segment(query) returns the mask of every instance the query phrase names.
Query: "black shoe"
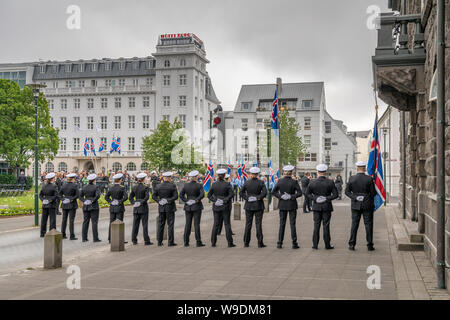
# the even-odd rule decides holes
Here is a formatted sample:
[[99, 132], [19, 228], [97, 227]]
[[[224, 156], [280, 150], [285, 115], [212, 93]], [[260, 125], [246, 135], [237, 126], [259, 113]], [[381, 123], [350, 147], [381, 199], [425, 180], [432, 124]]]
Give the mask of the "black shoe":
[[278, 244], [277, 247], [278, 249], [282, 249], [282, 245], [280, 244]]
[[368, 249], [368, 251], [373, 251], [376, 249], [372, 246], [369, 246]]
[[143, 244], [147, 246], [149, 245], [153, 245], [154, 244], [150, 241], [146, 242]]
[[318, 250], [318, 246], [314, 246], [313, 244], [312, 249]]
[[189, 247], [190, 246], [187, 242], [186, 244], [185, 242], [184, 247]]
[[234, 244], [229, 244], [228, 246], [229, 248], [234, 247], [236, 247], [236, 245]]
[[88, 242], [90, 240], [86, 239], [83, 239], [82, 242]]
[[132, 245], [137, 245], [139, 243], [136, 241], [131, 242], [134, 244]]
[[351, 245], [350, 245], [348, 249], [351, 251], [355, 251], [355, 246]]
[[245, 245], [244, 243], [244, 247], [249, 247], [249, 244], [246, 243]]
[[92, 242], [101, 242], [103, 240], [97, 239]]
[[299, 244], [293, 244], [292, 249], [298, 249], [301, 248], [297, 245]]
[[70, 237], [70, 240], [78, 240], [78, 238], [76, 237]]
[[160, 242], [158, 244], [159, 247], [163, 246], [163, 244], [164, 243]]
[[200, 242], [195, 245], [198, 247], [203, 247], [206, 245], [201, 242]]
[[41, 234], [40, 237], [43, 238], [46, 236]]
[[267, 247], [266, 245], [262, 243], [263, 244], [259, 244], [258, 247], [258, 248], [262, 248]]
[[124, 241], [124, 244], [127, 244], [128, 242], [129, 241]]
[[328, 246], [326, 246], [325, 249], [329, 250], [334, 249], [334, 246], [330, 245]]
[[67, 239], [67, 236], [65, 235], [62, 236], [63, 239]]
[[216, 247], [216, 244], [213, 244], [210, 246], [215, 247]]
[[235, 233], [233, 232], [230, 234], [235, 235]]
[[174, 246], [178, 246], [177, 245], [176, 243], [172, 243], [167, 245], [170, 247]]

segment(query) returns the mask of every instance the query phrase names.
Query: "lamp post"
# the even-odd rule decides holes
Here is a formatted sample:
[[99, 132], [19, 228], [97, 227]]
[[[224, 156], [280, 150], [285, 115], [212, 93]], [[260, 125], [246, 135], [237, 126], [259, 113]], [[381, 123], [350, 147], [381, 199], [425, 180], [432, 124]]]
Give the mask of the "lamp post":
[[27, 86], [33, 90], [33, 94], [35, 103], [35, 135], [34, 158], [34, 178], [35, 189], [34, 200], [35, 208], [34, 212], [35, 222], [35, 226], [39, 226], [39, 207], [38, 188], [39, 184], [38, 171], [38, 124], [39, 126], [38, 119], [38, 99], [40, 95], [40, 90], [46, 87], [45, 85], [41, 84], [28, 84]]

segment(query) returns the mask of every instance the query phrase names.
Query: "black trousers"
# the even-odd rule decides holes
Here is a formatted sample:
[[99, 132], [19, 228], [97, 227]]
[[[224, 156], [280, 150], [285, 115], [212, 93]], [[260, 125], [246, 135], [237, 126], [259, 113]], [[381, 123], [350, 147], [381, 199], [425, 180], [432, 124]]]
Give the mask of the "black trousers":
[[158, 224], [158, 228], [157, 239], [158, 243], [162, 243], [163, 239], [164, 225], [165, 227], [165, 224], [167, 219], [168, 229], [168, 244], [173, 244], [174, 242], [174, 230], [175, 212], [162, 212], [164, 213], [159, 213]]
[[111, 223], [118, 219], [121, 221], [123, 221], [124, 217], [124, 212], [111, 213], [110, 211], [110, 220], [108, 232], [108, 241], [110, 241], [111, 225]]
[[61, 231], [64, 237], [65, 235], [66, 237], [66, 231], [67, 221], [69, 218], [69, 226], [70, 238], [74, 238], [75, 237], [74, 228], [74, 222], [76, 214], [76, 209], [63, 209], [62, 222], [61, 227]]
[[134, 212], [133, 217], [132, 238], [132, 242], [137, 242], [137, 238], [141, 221], [142, 221], [143, 235], [145, 244], [150, 242], [150, 238], [148, 232], [148, 212], [146, 213], [139, 214]]
[[326, 247], [330, 246], [331, 237], [330, 232], [330, 228], [331, 212], [329, 211], [314, 211], [314, 224], [313, 241], [313, 245], [318, 247], [320, 232], [320, 228], [322, 222], [323, 225], [323, 239]]
[[233, 202], [236, 201], [238, 201], [238, 187], [236, 186], [233, 187], [234, 194], [233, 198]]
[[357, 234], [360, 222], [361, 216], [363, 216], [366, 234], [367, 247], [373, 246], [373, 211], [352, 210], [352, 220], [351, 233], [349, 241], [349, 246], [355, 246], [356, 244]]
[[56, 214], [58, 209], [56, 208], [43, 208], [42, 210], [41, 223], [40, 232], [41, 236], [45, 236], [45, 235], [47, 231], [47, 223], [49, 217], [50, 219], [50, 223], [49, 230], [56, 229]]
[[284, 210], [280, 210], [279, 212], [280, 222], [278, 240], [278, 245], [282, 245], [284, 238], [287, 216], [289, 215], [290, 226], [292, 243], [294, 244], [298, 244], [297, 241], [296, 224], [297, 210], [290, 210], [288, 211]]
[[263, 211], [247, 211], [246, 209], [246, 223], [244, 235], [244, 244], [249, 244], [251, 239], [251, 231], [253, 222], [253, 218], [255, 218], [256, 231], [256, 235], [258, 242], [258, 244], [263, 244], [262, 220], [263, 218]]
[[[219, 218], [219, 226], [217, 231], [218, 233], [216, 234], [221, 235], [222, 231], [222, 230], [224, 223], [223, 215], [222, 214]], [[230, 220], [231, 218], [231, 206], [230, 208]], [[233, 233], [232, 228], [231, 230], [232, 235]], [[231, 224], [230, 223], [230, 228], [231, 228]]]
[[89, 211], [83, 211], [84, 221], [83, 219], [82, 234], [82, 238], [83, 240], [87, 240], [88, 229], [89, 227], [90, 221], [92, 221], [92, 226], [93, 240], [99, 240], [98, 235], [98, 228], [99, 210], [93, 210]]
[[303, 206], [303, 212], [311, 211], [311, 202], [309, 198], [305, 197], [304, 199]]
[[226, 236], [227, 241], [229, 245], [233, 244], [232, 232], [231, 228], [230, 215], [230, 210], [224, 210], [222, 211], [213, 211], [214, 217], [214, 223], [211, 236], [211, 242], [214, 246], [215, 245], [217, 241], [217, 233], [219, 228], [220, 220], [222, 217], [225, 226]]
[[197, 243], [201, 243], [201, 237], [200, 226], [202, 210], [197, 210], [199, 211], [185, 211], [186, 221], [184, 233], [184, 244], [189, 244], [192, 225], [192, 221], [194, 221], [194, 225], [195, 237]]

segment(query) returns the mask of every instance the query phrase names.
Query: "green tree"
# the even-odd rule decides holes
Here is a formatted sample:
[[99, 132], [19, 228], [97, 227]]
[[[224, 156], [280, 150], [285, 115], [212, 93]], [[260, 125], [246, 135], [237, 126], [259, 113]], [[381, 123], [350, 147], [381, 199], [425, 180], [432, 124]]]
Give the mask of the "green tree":
[[[179, 173], [184, 175], [187, 172], [193, 170], [203, 170], [201, 156], [197, 149], [184, 132], [180, 130], [182, 127], [181, 123], [176, 119], [173, 124], [166, 120], [159, 122], [156, 129], [151, 131], [151, 134], [143, 138], [142, 149], [143, 161], [159, 171], [176, 169]], [[179, 158], [174, 162], [174, 155]], [[184, 151], [191, 153], [189, 154], [184, 154]]]
[[[35, 114], [34, 97], [31, 88], [25, 87], [22, 91], [16, 82], [0, 79], [0, 157], [6, 160], [16, 170], [21, 167], [27, 168], [30, 164], [30, 160], [34, 157], [35, 129]], [[39, 147], [38, 157], [40, 162], [46, 159], [52, 160], [58, 151], [59, 145], [58, 130], [54, 129], [50, 124], [50, 115], [47, 102], [42, 93], [38, 99], [38, 149]]]
[[279, 115], [280, 127], [280, 158], [282, 166], [288, 164], [296, 165], [298, 157], [303, 154], [307, 147], [303, 144], [301, 137], [297, 135], [300, 129], [300, 125], [295, 118], [289, 116], [289, 111], [286, 109], [282, 109]]

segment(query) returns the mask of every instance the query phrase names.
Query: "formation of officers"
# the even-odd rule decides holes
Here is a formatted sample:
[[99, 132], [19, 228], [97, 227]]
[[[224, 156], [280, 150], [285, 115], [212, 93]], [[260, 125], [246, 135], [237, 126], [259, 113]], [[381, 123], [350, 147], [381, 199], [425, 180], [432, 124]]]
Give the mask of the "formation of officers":
[[[306, 201], [312, 201], [314, 227], [312, 239], [312, 249], [319, 249], [320, 229], [323, 225], [323, 238], [325, 249], [335, 249], [331, 242], [330, 225], [333, 208], [332, 201], [340, 197], [334, 181], [326, 177], [328, 168], [324, 163], [316, 167], [318, 177], [308, 183], [304, 191], [293, 177], [294, 166], [288, 165], [283, 168], [283, 177], [277, 182], [272, 191], [272, 195], [278, 199], [279, 219], [279, 228], [277, 248], [282, 249], [287, 219], [289, 220], [293, 250], [299, 248], [296, 226], [298, 204], [296, 200], [304, 195]], [[49, 219], [50, 229], [56, 229], [56, 214], [60, 204], [63, 211], [61, 229], [64, 238], [66, 238], [67, 220], [69, 221], [70, 240], [77, 240], [74, 231], [74, 222], [79, 199], [83, 204], [82, 209], [84, 218], [82, 228], [82, 242], [88, 241], [88, 230], [91, 223], [93, 242], [100, 242], [98, 234], [99, 205], [100, 191], [95, 184], [97, 176], [93, 173], [87, 177], [89, 182], [80, 192], [74, 181], [75, 173], [67, 175], [68, 181], [58, 192], [54, 183], [55, 173], [49, 173], [46, 177], [48, 183], [44, 185], [40, 193], [42, 204], [41, 237], [45, 236]], [[202, 184], [198, 183], [198, 171], [189, 172], [190, 182], [184, 185], [179, 194], [176, 186], [171, 180], [172, 172], [163, 173], [163, 182], [156, 185], [151, 198], [158, 203], [157, 245], [162, 246], [165, 223], [168, 227], [168, 246], [176, 246], [174, 239], [174, 227], [176, 207], [176, 201], [179, 197], [183, 201], [186, 221], [184, 233], [184, 246], [189, 247], [192, 221], [194, 225], [196, 247], [203, 247], [200, 226], [205, 194]], [[120, 173], [113, 176], [114, 184], [105, 195], [105, 199], [110, 205], [110, 224], [117, 219], [123, 221], [125, 210], [124, 204], [128, 199], [133, 206], [132, 242], [137, 245], [140, 226], [142, 224], [144, 245], [152, 245], [148, 231], [149, 204], [150, 192], [144, 181], [147, 176], [144, 172], [137, 175], [138, 184], [133, 187], [129, 195], [121, 184], [124, 175]], [[368, 251], [374, 250], [373, 237], [373, 221], [375, 186], [373, 178], [365, 174], [366, 164], [362, 162], [357, 162], [357, 174], [351, 177], [346, 186], [345, 193], [351, 200], [351, 211], [352, 223], [349, 242], [349, 250], [355, 250], [358, 227], [362, 215], [365, 227]], [[244, 247], [250, 247], [252, 225], [255, 220], [257, 244], [259, 248], [264, 248], [262, 224], [265, 206], [264, 199], [267, 195], [266, 183], [259, 178], [260, 170], [257, 166], [249, 169], [250, 177], [244, 184], [240, 191], [240, 195], [245, 201], [244, 209], [246, 217], [244, 236]], [[234, 192], [226, 169], [218, 169], [217, 174], [218, 178], [212, 185], [207, 196], [212, 203], [214, 221], [210, 240], [213, 248], [217, 243], [217, 236], [224, 225], [228, 247], [235, 247], [230, 219]], [[107, 238], [110, 242], [110, 231]]]

